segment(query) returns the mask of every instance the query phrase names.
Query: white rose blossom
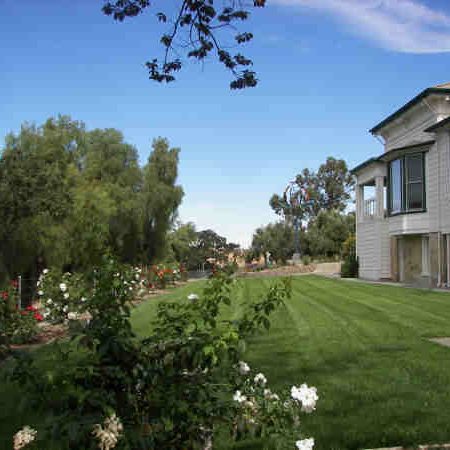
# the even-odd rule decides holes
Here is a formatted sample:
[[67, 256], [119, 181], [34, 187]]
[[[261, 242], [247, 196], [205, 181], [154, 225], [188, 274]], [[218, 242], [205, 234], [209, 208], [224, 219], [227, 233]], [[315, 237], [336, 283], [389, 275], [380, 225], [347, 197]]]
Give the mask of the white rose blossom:
[[53, 304], [53, 300], [50, 298], [49, 298], [46, 303], [48, 305], [52, 305]]
[[19, 450], [23, 448], [36, 439], [37, 431], [32, 428], [28, 426], [26, 426], [23, 428], [14, 435], [13, 442], [13, 446], [14, 450]]
[[296, 441], [296, 446], [298, 450], [313, 450], [314, 444], [314, 440], [313, 438], [309, 438], [309, 439], [300, 440]]
[[239, 403], [242, 403], [246, 401], [247, 399], [248, 398], [244, 395], [242, 395], [241, 391], [237, 390], [233, 396], [233, 400]]
[[191, 294], [187, 296], [188, 300], [193, 301], [195, 301], [199, 299], [199, 296], [197, 294], [191, 293]]
[[61, 291], [64, 293], [67, 289], [67, 285], [65, 283], [61, 283], [59, 286]]
[[266, 385], [267, 381], [266, 377], [261, 373], [258, 373], [254, 378], [254, 382], [259, 385], [264, 386]]
[[250, 371], [251, 370], [249, 366], [246, 362], [242, 361], [239, 361], [238, 366], [238, 370], [241, 375], [247, 375]]
[[44, 291], [40, 290], [38, 291], [38, 295], [42, 297], [44, 295]]
[[314, 387], [308, 387], [307, 384], [302, 384], [299, 388], [295, 386], [292, 386], [291, 391], [291, 397], [302, 404], [301, 410], [306, 413], [310, 413], [314, 411], [318, 400], [317, 389]]
[[69, 298], [69, 293], [67, 292], [65, 293], [64, 294], [64, 298], [67, 299]]
[[70, 312], [67, 314], [67, 318], [70, 320], [77, 320], [78, 318], [78, 314], [75, 312]]
[[45, 275], [48, 274], [49, 270], [48, 269], [44, 269], [42, 273]]

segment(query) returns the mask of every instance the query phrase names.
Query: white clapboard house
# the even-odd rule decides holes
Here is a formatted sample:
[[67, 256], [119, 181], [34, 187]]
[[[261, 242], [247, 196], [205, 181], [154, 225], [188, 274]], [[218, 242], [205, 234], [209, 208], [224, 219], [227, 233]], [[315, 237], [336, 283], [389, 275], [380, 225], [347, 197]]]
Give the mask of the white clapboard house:
[[357, 251], [360, 278], [371, 280], [392, 280], [420, 286], [443, 287], [450, 285], [450, 82], [426, 89], [369, 131], [384, 144], [384, 152], [379, 156], [371, 158], [353, 169], [356, 181]]

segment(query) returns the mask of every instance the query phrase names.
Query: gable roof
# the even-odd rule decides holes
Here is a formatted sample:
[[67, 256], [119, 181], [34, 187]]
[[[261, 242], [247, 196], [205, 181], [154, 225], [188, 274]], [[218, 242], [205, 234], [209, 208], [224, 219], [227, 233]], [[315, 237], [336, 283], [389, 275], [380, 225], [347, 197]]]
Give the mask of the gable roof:
[[417, 104], [423, 99], [428, 96], [432, 94], [445, 95], [450, 95], [450, 82], [440, 84], [426, 89], [424, 90], [411, 100], [404, 105], [399, 109], [378, 124], [370, 130], [370, 134], [375, 134], [379, 131], [386, 125], [394, 120], [398, 117], [403, 113], [408, 110], [412, 107]]

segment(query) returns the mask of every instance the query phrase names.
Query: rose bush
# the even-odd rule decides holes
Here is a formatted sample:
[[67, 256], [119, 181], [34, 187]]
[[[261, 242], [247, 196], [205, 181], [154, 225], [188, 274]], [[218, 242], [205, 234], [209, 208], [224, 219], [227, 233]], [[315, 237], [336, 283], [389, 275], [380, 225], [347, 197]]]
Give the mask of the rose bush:
[[[87, 301], [82, 303], [91, 316], [84, 326], [73, 328], [72, 344], [55, 343], [52, 365], [44, 370], [34, 362], [32, 355], [19, 357], [10, 377], [25, 389], [23, 408], [38, 408], [46, 419], [37, 429], [36, 442], [42, 447], [56, 441], [61, 449], [80, 448], [87, 449], [195, 449], [212, 448], [215, 433], [226, 434], [230, 440], [244, 439], [248, 435], [264, 437], [264, 446], [274, 442], [280, 448], [312, 449], [312, 440], [302, 438], [299, 426], [299, 414], [313, 411], [317, 397], [315, 390], [303, 385], [285, 394], [276, 394], [269, 389], [266, 377], [261, 373], [253, 375], [250, 366], [241, 359], [246, 338], [263, 327], [270, 328], [269, 315], [282, 305], [291, 292], [289, 280], [276, 281], [258, 302], [247, 304], [241, 318], [231, 321], [222, 319], [222, 311], [233, 302], [239, 282], [223, 272], [217, 270], [207, 283], [201, 295], [194, 294], [180, 302], [162, 302], [158, 304], [156, 318], [149, 326], [147, 336], [141, 340], [134, 334], [129, 321], [131, 302], [140, 283], [136, 276], [137, 269], [128, 269], [108, 259], [92, 275], [92, 287]], [[61, 293], [70, 292], [67, 279], [66, 290], [59, 288]], [[128, 280], [134, 276], [135, 285]]]
[[161, 289], [165, 289], [167, 286], [172, 285], [179, 281], [187, 281], [187, 273], [185, 267], [181, 265], [172, 264], [174, 265], [157, 264], [149, 267], [142, 270], [141, 276], [145, 286], [150, 290]]
[[0, 356], [8, 351], [11, 344], [22, 344], [31, 342], [36, 336], [38, 332], [37, 324], [44, 319], [37, 308], [33, 306], [29, 306], [23, 310], [19, 310], [18, 305], [18, 281], [12, 280], [9, 285], [0, 291]]

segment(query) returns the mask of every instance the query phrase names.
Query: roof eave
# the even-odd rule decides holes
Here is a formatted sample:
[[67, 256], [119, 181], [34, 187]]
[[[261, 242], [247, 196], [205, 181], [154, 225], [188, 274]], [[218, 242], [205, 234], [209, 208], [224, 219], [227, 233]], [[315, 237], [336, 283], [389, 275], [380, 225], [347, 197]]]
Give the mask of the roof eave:
[[363, 169], [373, 164], [383, 164], [390, 161], [396, 157], [401, 156], [399, 155], [410, 153], [418, 150], [423, 152], [427, 152], [432, 145], [435, 144], [435, 139], [415, 144], [394, 148], [376, 157], [372, 157], [350, 170], [351, 175], [355, 175]]
[[398, 117], [403, 113], [412, 107], [417, 104], [424, 98], [431, 94], [450, 95], [450, 88], [428, 88], [423, 91], [392, 114], [369, 130], [370, 134], [377, 135], [379, 131]]

